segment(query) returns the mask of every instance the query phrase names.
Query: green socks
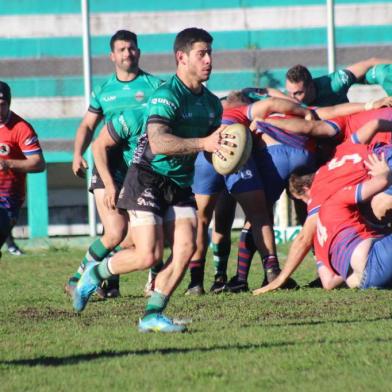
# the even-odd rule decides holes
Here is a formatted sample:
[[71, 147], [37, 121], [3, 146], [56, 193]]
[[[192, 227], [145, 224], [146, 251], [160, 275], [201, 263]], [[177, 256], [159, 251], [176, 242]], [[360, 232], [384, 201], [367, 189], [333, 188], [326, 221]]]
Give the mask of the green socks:
[[169, 298], [169, 297], [161, 293], [154, 290], [153, 294], [151, 296], [148, 301], [146, 306], [145, 311], [143, 318], [145, 318], [151, 315], [158, 313], [162, 313], [164, 310], [168, 302]]
[[95, 261], [99, 262], [103, 260], [107, 256], [108, 256], [111, 250], [105, 247], [99, 238], [91, 244], [82, 261], [77, 271], [71, 278], [72, 281], [78, 281], [86, 266], [89, 261]]

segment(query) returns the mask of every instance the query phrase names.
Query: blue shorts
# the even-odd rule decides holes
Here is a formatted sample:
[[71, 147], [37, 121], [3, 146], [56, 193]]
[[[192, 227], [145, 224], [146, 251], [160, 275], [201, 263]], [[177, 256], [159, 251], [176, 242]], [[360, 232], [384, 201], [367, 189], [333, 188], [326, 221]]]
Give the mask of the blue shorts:
[[290, 176], [297, 168], [305, 166], [312, 170], [316, 168], [315, 154], [305, 149], [301, 149], [283, 144], [274, 144], [257, 150], [254, 154], [258, 170], [260, 174], [267, 200], [271, 204], [275, 203], [279, 198], [286, 186]]
[[360, 286], [361, 289], [372, 288], [392, 288], [392, 257], [391, 253], [392, 245], [392, 233], [380, 239], [375, 240], [369, 251], [367, 262], [362, 280]]
[[213, 166], [205, 157], [204, 153], [199, 153], [195, 163], [195, 174], [192, 189], [195, 194], [206, 195], [211, 195], [219, 193], [226, 188], [229, 193], [237, 194], [254, 191], [262, 189], [262, 183], [255, 163], [252, 156], [248, 161], [238, 172], [224, 176], [216, 172]]

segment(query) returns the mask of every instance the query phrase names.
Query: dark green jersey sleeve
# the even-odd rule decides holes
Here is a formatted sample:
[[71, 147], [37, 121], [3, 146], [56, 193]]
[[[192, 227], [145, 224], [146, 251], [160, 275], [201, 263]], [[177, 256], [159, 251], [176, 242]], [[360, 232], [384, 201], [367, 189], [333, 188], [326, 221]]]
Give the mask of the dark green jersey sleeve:
[[356, 78], [354, 74], [348, 70], [337, 70], [339, 71], [313, 79], [316, 89], [316, 98], [312, 105], [321, 106], [328, 106], [348, 102], [347, 93], [352, 84], [356, 83]]
[[179, 104], [177, 99], [171, 93], [165, 89], [161, 89], [150, 99], [148, 115], [147, 124], [156, 123], [164, 124], [172, 128], [174, 125], [177, 118], [177, 113], [179, 109]]

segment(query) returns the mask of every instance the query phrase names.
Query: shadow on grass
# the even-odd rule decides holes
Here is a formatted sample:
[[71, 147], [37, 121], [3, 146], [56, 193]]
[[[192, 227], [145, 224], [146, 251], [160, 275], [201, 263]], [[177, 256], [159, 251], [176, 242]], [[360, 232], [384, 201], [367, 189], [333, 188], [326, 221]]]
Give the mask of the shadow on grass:
[[294, 321], [285, 319], [280, 322], [270, 322], [266, 319], [261, 319], [261, 322], [249, 323], [241, 323], [241, 328], [248, 328], [258, 326], [263, 328], [288, 327], [292, 327], [311, 326], [327, 324], [347, 324], [362, 323], [384, 321], [390, 321], [392, 317], [378, 317], [370, 319], [348, 319], [344, 320], [340, 319], [316, 320], [312, 320]]
[[[234, 350], [238, 351], [271, 348], [303, 346], [319, 344], [318, 345], [327, 344], [325, 345], [348, 343], [344, 340], [317, 339], [319, 340], [291, 342], [268, 342], [257, 344], [217, 345], [212, 347], [186, 348], [166, 348], [146, 350], [145, 349], [137, 350], [115, 351], [104, 351], [92, 353], [72, 355], [71, 356], [59, 357], [52, 356], [27, 359], [23, 359], [4, 361], [0, 361], [0, 365], [17, 366], [34, 367], [38, 366], [51, 367], [74, 365], [85, 362], [104, 359], [117, 358], [125, 357], [131, 355], [141, 356], [152, 355], [160, 355], [183, 354], [198, 352], [207, 352], [227, 350]], [[391, 339], [374, 338], [365, 340], [370, 343], [390, 343]], [[364, 343], [365, 339], [359, 339], [350, 343]]]

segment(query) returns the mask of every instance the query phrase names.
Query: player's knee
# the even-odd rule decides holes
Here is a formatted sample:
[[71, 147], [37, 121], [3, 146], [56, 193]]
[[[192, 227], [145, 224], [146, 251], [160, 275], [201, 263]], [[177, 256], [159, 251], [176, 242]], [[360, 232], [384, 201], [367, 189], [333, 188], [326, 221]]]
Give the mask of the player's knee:
[[126, 229], [124, 228], [115, 227], [111, 227], [107, 229], [105, 227], [104, 235], [102, 236], [102, 240], [106, 245], [106, 246], [110, 248], [114, 248], [115, 246], [119, 245], [124, 238], [126, 234]]
[[146, 253], [140, 257], [140, 261], [142, 262], [143, 269], [148, 269], [153, 267], [163, 258], [161, 257], [153, 252], [149, 252], [147, 253]]

